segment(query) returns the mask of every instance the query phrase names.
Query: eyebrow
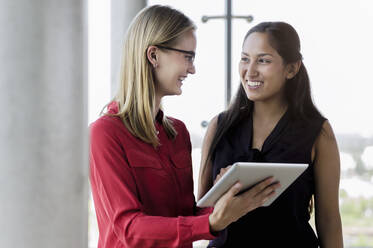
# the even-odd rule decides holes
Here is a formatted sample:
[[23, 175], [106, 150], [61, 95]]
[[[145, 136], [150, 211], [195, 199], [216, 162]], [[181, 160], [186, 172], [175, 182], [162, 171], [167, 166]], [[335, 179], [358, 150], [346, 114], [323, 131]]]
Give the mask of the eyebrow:
[[[257, 55], [258, 57], [269, 56], [273, 57], [273, 55], [269, 53], [261, 53]], [[244, 52], [240, 52], [244, 55], [250, 57], [249, 54], [248, 54]]]

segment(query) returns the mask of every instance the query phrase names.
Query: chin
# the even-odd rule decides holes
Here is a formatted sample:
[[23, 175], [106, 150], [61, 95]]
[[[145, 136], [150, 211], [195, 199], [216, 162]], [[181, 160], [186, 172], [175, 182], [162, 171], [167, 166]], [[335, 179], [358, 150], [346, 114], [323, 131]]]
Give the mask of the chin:
[[246, 88], [245, 89], [244, 87], [246, 96], [249, 100], [253, 101], [257, 100], [258, 97], [255, 95], [251, 93], [253, 92], [250, 92], [250, 90]]
[[254, 94], [246, 92], [246, 95], [249, 100], [253, 101], [253, 102], [262, 100], [262, 97], [256, 94]]
[[182, 90], [183, 89], [179, 88], [174, 91], [174, 95], [181, 95], [182, 94]]
[[164, 96], [170, 96], [181, 95], [182, 94], [182, 90], [180, 89], [177, 89], [173, 90], [171, 92], [171, 90], [167, 92]]

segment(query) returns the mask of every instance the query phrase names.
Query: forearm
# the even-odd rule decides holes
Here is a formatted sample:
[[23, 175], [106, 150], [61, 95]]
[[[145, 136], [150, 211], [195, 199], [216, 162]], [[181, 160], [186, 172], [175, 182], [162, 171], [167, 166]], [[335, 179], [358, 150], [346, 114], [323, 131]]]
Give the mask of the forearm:
[[215, 237], [210, 233], [209, 220], [209, 214], [198, 216], [161, 217], [159, 216], [148, 216], [141, 213], [130, 216], [122, 216], [120, 220], [115, 221], [115, 225], [114, 225], [116, 234], [122, 242], [130, 247], [181, 247], [190, 244], [194, 241], [202, 239], [212, 239]]

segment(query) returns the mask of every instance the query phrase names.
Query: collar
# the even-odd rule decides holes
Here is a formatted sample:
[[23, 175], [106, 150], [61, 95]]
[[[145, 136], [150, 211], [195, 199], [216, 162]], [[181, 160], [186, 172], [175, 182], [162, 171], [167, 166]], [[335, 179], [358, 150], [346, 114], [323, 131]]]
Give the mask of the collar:
[[162, 124], [163, 119], [164, 115], [163, 111], [160, 109], [159, 110], [157, 114], [155, 119], [158, 123]]
[[119, 103], [115, 101], [112, 101], [107, 107], [107, 112], [110, 114], [117, 114], [119, 111]]
[[[117, 114], [119, 111], [119, 103], [115, 101], [112, 101], [107, 107], [108, 113], [111, 114]], [[164, 115], [163, 111], [160, 108], [156, 116], [155, 120], [160, 124], [162, 124], [163, 119]]]

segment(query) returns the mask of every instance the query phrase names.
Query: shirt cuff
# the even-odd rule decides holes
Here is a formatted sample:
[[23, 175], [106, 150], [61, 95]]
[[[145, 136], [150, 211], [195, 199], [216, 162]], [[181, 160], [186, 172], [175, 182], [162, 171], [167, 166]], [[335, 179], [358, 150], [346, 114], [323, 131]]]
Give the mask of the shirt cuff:
[[[211, 240], [216, 238], [217, 236], [213, 235], [210, 231], [209, 217], [210, 213], [208, 213], [203, 215], [190, 217], [180, 217], [180, 228], [185, 230], [180, 230], [180, 234], [184, 233], [188, 236], [186, 237], [185, 237], [189, 242], [193, 242], [197, 240]], [[219, 234], [218, 232], [217, 235]]]
[[197, 207], [196, 210], [196, 215], [198, 216], [207, 214], [211, 214], [212, 213], [214, 208], [213, 207], [209, 207], [201, 208]]

